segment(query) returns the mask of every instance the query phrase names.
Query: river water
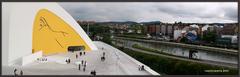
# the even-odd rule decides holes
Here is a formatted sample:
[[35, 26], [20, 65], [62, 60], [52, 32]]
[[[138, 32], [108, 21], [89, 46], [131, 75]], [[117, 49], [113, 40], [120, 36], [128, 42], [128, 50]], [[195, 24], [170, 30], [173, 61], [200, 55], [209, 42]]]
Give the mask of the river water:
[[[132, 41], [128, 40], [117, 40], [121, 42], [117, 42], [121, 44], [121, 43], [125, 45], [123, 46], [127, 46], [129, 47], [133, 45], [133, 44], [137, 44], [141, 46], [153, 49], [157, 49], [159, 51], [170, 54], [178, 56], [187, 57], [189, 56], [189, 50], [191, 49], [177, 47], [173, 46], [169, 46], [158, 44], [149, 43], [145, 42]], [[221, 62], [229, 63], [233, 64], [237, 64], [238, 62], [238, 56], [236, 55], [227, 54], [214, 52], [210, 51], [207, 51], [197, 50], [198, 52], [193, 54], [193, 58], [199, 59], [202, 60], [207, 60]], [[115, 40], [114, 42], [116, 42]]]

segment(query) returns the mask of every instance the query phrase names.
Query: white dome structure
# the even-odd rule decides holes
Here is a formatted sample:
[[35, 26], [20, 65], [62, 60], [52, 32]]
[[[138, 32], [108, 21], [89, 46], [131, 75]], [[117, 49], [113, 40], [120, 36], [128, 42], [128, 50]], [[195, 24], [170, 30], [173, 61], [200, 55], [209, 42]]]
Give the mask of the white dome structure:
[[[51, 55], [57, 53], [64, 53], [69, 51], [67, 50], [69, 46], [83, 46], [85, 47], [85, 51], [88, 51], [97, 50], [97, 48], [93, 43], [92, 41], [80, 26], [73, 18], [70, 14], [69, 14], [60, 6], [56, 3], [43, 3], [45, 2], [39, 3], [23, 3], [5, 2], [2, 6], [3, 11], [2, 14], [2, 23], [3, 21], [2, 28], [3, 35], [2, 42], [3, 40], [2, 51], [2, 65], [10, 65], [15, 63], [19, 61], [23, 64], [30, 63], [32, 58], [36, 59], [36, 56], [32, 55], [36, 53], [40, 51], [42, 52], [37, 54], [39, 55]], [[26, 59], [30, 55], [30, 59]]]

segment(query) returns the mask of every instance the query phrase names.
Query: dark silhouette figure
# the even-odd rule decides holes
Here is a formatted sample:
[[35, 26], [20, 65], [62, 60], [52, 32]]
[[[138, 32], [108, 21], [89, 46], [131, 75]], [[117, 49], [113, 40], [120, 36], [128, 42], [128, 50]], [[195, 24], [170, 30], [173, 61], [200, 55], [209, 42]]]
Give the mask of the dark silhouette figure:
[[17, 69], [14, 69], [14, 74], [16, 77], [17, 73], [16, 75]]
[[81, 65], [79, 63], [79, 70], [81, 70]]
[[145, 70], [144, 67], [144, 65], [142, 65], [141, 70]]
[[103, 56], [105, 56], [105, 52], [103, 52]]
[[85, 55], [85, 52], [82, 53]]
[[77, 60], [78, 56], [76, 53], [76, 58]]
[[105, 56], [101, 57], [101, 61], [105, 61], [105, 57], [103, 57]]
[[96, 71], [94, 69], [93, 74], [95, 77], [96, 75]]
[[68, 64], [68, 60], [66, 58], [65, 62]]
[[80, 57], [82, 54], [82, 52], [80, 52]]
[[70, 59], [66, 59], [67, 64], [71, 63], [70, 62]]
[[83, 67], [84, 71], [86, 70], [86, 65], [87, 65], [85, 60]]
[[83, 66], [84, 61], [82, 59], [81, 63]]
[[87, 67], [83, 67], [83, 71], [85, 72], [86, 68]]
[[91, 71], [90, 74], [93, 75], [93, 71]]
[[84, 63], [84, 66], [88, 65], [87, 64], [86, 60]]
[[89, 73], [94, 76], [96, 75], [96, 71], [94, 70]]
[[21, 69], [20, 73], [21, 77], [23, 75], [23, 71]]

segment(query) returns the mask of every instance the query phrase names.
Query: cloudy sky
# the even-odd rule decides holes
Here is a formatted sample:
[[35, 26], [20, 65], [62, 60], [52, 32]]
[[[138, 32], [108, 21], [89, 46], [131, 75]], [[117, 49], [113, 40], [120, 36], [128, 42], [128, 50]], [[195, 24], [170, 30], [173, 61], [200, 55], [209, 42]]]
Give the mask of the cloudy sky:
[[96, 22], [113, 21], [134, 21], [139, 22], [156, 21], [167, 22], [172, 23], [176, 21], [187, 22], [207, 23], [211, 23], [232, 22], [237, 22], [237, 13], [238, 11], [237, 2], [218, 2], [220, 3], [214, 2], [162, 2], [66, 2], [58, 3], [77, 20], [98, 21]]

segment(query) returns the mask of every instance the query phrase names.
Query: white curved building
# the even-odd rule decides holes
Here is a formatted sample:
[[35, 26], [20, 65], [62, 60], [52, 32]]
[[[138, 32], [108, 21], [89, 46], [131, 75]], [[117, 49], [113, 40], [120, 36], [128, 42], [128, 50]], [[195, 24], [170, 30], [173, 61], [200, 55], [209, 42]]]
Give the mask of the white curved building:
[[[90, 75], [91, 70], [96, 70], [98, 75], [160, 75], [149, 67], [145, 65], [145, 70], [146, 71], [139, 71], [137, 67], [140, 65], [144, 65], [140, 62], [131, 57], [119, 50], [103, 42], [98, 41], [94, 43], [87, 35], [77, 22], [73, 18], [73, 17], [66, 12], [63, 8], [56, 3], [49, 2], [47, 3], [43, 2], [39, 3], [27, 2], [23, 3], [17, 2], [4, 2], [2, 6], [2, 23], [3, 21], [2, 28], [2, 75], [13, 75], [13, 69], [22, 70], [24, 75]], [[68, 49], [73, 46], [78, 46], [85, 47], [86, 54], [81, 56], [79, 53], [83, 51], [79, 51], [68, 53]], [[86, 71], [82, 71], [77, 67], [84, 59], [86, 62]], [[106, 51], [106, 61], [102, 62], [100, 59]], [[66, 62], [67, 59], [71, 59], [71, 63]], [[91, 50], [92, 52], [86, 52]], [[74, 57], [78, 55], [80, 56]]]
[[28, 2], [30, 3], [3, 3], [2, 7], [3, 11], [2, 16], [3, 16], [2, 20], [3, 20], [2, 28], [3, 32], [3, 40], [2, 38], [3, 44], [2, 57], [3, 65], [10, 65], [20, 61], [24, 64], [24, 57], [29, 56], [39, 51], [43, 51], [42, 52], [37, 54], [47, 55], [51, 55], [57, 53], [63, 53], [67, 52], [67, 48], [70, 46], [85, 46], [86, 51], [95, 50], [97, 50], [97, 48], [93, 43], [91, 40], [80, 26], [73, 18], [70, 14], [69, 14], [60, 6], [56, 3], [34, 3]]

